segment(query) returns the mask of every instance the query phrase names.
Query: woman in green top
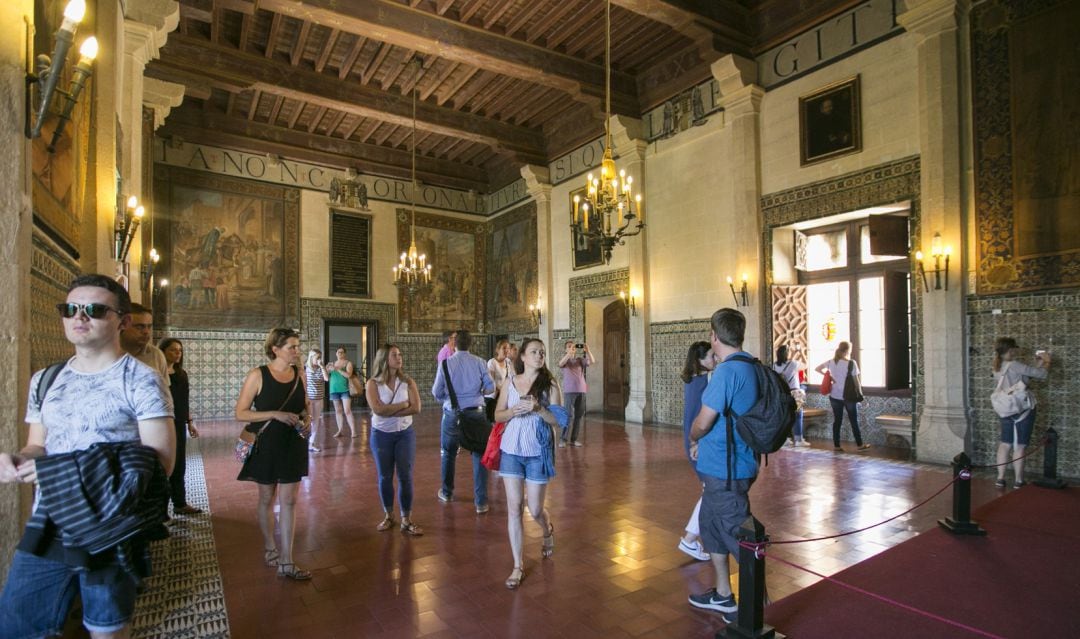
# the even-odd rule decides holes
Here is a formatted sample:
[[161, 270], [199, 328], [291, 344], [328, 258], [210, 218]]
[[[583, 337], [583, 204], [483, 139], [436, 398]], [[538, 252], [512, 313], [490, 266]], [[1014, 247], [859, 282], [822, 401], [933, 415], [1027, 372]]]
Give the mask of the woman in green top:
[[349, 393], [348, 378], [354, 373], [355, 368], [352, 362], [346, 358], [346, 350], [343, 346], [336, 350], [336, 361], [325, 366], [323, 370], [324, 379], [328, 382], [328, 391], [335, 410], [337, 429], [335, 437], [343, 437], [343, 429], [346, 421], [353, 438], [358, 437], [354, 418], [351, 407], [351, 398]]

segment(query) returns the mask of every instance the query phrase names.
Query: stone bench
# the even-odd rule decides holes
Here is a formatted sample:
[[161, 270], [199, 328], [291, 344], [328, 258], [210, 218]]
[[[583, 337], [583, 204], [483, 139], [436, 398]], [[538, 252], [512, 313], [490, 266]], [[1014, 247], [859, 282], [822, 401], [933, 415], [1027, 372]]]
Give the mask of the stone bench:
[[888, 441], [889, 437], [895, 436], [903, 439], [909, 448], [911, 447], [912, 421], [911, 415], [891, 414], [883, 414], [876, 416], [875, 421], [876, 425], [882, 429], [886, 435], [886, 444]]
[[826, 418], [830, 415], [830, 411], [824, 408], [811, 408], [803, 407], [804, 437], [808, 437], [812, 430], [817, 437], [829, 437], [828, 425]]

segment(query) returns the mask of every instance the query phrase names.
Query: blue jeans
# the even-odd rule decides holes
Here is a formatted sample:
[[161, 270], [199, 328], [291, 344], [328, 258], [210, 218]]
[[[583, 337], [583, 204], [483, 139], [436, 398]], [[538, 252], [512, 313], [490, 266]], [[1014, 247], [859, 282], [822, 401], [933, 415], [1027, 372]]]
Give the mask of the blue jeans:
[[[441, 423], [441, 455], [442, 489], [449, 498], [453, 496], [456, 463], [459, 446], [459, 434], [456, 422], [456, 415], [452, 412], [447, 412], [444, 408]], [[475, 506], [482, 506], [487, 504], [487, 487], [488, 471], [481, 463], [482, 454], [472, 452], [475, 501]]]
[[840, 447], [840, 433], [843, 416], [845, 409], [848, 414], [855, 442], [857, 446], [862, 446], [862, 440], [859, 426], [857, 410], [858, 403], [840, 400], [830, 397], [830, 403], [834, 417], [833, 424], [833, 438], [835, 447]]
[[[0, 597], [0, 631], [5, 639], [29, 639], [60, 634], [77, 592], [81, 594], [84, 626], [92, 632], [115, 632], [127, 626], [133, 614], [136, 595], [136, 583], [129, 575], [115, 567], [90, 572], [80, 571], [67, 565], [17, 550], [14, 555], [5, 587]], [[107, 579], [95, 579], [103, 574], [113, 572]]]
[[416, 446], [416, 432], [410, 427], [403, 431], [387, 432], [371, 429], [370, 444], [377, 470], [379, 492], [384, 511], [388, 513], [392, 512], [394, 501], [394, 493], [393, 478], [396, 470], [398, 481], [398, 496], [402, 517], [411, 512], [413, 493], [412, 470], [415, 458]]

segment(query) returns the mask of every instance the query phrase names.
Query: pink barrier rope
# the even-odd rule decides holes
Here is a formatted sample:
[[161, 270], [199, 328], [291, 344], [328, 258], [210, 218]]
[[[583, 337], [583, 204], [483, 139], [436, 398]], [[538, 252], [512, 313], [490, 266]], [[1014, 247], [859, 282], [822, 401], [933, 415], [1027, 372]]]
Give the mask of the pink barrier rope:
[[[775, 556], [769, 555], [771, 559], [829, 581], [837, 585], [851, 590], [872, 598], [922, 616], [986, 637], [994, 639], [1006, 639], [1006, 638], [947, 618], [866, 590], [862, 588], [846, 583]], [[765, 556], [765, 543], [759, 543], [739, 542], [740, 546], [754, 551], [759, 558]]]

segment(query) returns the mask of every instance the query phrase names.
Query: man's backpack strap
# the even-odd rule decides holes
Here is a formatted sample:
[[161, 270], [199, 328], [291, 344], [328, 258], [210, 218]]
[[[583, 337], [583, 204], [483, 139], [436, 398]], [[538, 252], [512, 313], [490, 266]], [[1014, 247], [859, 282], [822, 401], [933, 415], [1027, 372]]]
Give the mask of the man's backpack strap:
[[61, 371], [67, 366], [67, 360], [51, 364], [43, 370], [36, 392], [36, 402], [39, 407], [42, 406], [48, 391]]

